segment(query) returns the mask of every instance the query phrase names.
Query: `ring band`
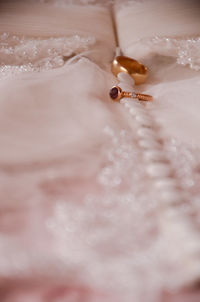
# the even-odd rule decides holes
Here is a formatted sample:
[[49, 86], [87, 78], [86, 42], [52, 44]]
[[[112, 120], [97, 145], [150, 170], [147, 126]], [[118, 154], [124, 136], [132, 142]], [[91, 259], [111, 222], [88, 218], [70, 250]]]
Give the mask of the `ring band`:
[[138, 93], [122, 91], [122, 89], [118, 86], [113, 86], [110, 91], [109, 94], [112, 100], [116, 101], [120, 101], [120, 99], [126, 97], [126, 98], [130, 98], [137, 99], [141, 101], [153, 101], [153, 97], [150, 95]]
[[118, 73], [123, 72], [127, 73], [134, 79], [136, 86], [145, 82], [147, 77], [148, 77], [148, 68], [144, 65], [137, 61], [131, 58], [124, 56], [118, 56], [116, 57], [115, 57], [112, 63], [111, 69], [113, 74], [117, 77]]

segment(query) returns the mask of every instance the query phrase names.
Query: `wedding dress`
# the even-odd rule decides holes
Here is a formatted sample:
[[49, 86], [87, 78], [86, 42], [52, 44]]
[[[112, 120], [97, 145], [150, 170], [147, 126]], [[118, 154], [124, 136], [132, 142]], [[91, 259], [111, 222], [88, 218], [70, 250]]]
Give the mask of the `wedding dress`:
[[[200, 70], [198, 2], [193, 1], [162, 1], [158, 0], [142, 1], [69, 1], [64, 0], [22, 1], [9, 0], [0, 2], [0, 175], [1, 179], [0, 186], [0, 302], [162, 302], [198, 302], [200, 298], [199, 288], [200, 268], [200, 182], [199, 98]], [[115, 103], [109, 99], [109, 90], [117, 81], [110, 71], [111, 62], [118, 42], [123, 54], [143, 61], [149, 68], [150, 74], [146, 83], [134, 89], [154, 96], [154, 103], [143, 104], [126, 99], [121, 103]]]

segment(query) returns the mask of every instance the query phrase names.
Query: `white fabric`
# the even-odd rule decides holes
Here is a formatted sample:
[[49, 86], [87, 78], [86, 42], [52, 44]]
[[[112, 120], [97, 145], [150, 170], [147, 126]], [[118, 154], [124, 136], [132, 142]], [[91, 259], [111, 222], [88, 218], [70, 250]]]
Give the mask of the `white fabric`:
[[[0, 292], [1, 302], [165, 302], [199, 302], [199, 293], [194, 289], [200, 275], [200, 247], [199, 232], [200, 212], [199, 201], [200, 195], [199, 176], [200, 158], [198, 133], [199, 125], [199, 74], [188, 66], [184, 67], [176, 63], [177, 50], [163, 51], [162, 40], [155, 46], [154, 33], [165, 37], [186, 34], [194, 36], [198, 33], [196, 14], [191, 18], [193, 9], [185, 2], [175, 1], [172, 11], [172, 2], [139, 1], [130, 1], [128, 8], [125, 3], [115, 6], [116, 24], [120, 45], [124, 53], [137, 59], [142, 58], [150, 69], [150, 76], [147, 83], [134, 89], [153, 95], [155, 100], [152, 104], [142, 104], [126, 98], [122, 103], [115, 103], [109, 99], [109, 90], [118, 80], [111, 74], [110, 64], [116, 45], [110, 9], [100, 5], [85, 5], [94, 1], [80, 1], [82, 5], [70, 5], [71, 1], [59, 0], [33, 2], [1, 1], [0, 22], [1, 34], [0, 129], [0, 279]], [[143, 12], [144, 26], [149, 29], [144, 34], [138, 10]], [[158, 13], [161, 21], [166, 20], [160, 28], [155, 17]], [[189, 17], [187, 26], [182, 22]]]
[[[162, 1], [152, 0], [150, 1], [132, 1], [128, 7], [116, 5], [116, 21], [121, 49], [125, 55], [141, 60], [147, 64], [150, 70], [150, 75], [147, 83], [141, 88], [150, 94], [154, 95], [155, 101], [152, 107], [153, 113], [160, 123], [163, 133], [169, 137], [175, 137], [180, 140], [193, 146], [200, 147], [199, 130], [200, 126], [198, 113], [200, 109], [199, 94], [200, 72], [191, 71], [188, 63], [195, 59], [199, 63], [199, 56], [198, 41], [196, 41], [197, 46], [193, 52], [186, 53], [188, 64], [184, 67], [178, 65], [176, 61], [179, 50], [184, 56], [184, 51], [192, 47], [190, 40], [199, 34], [200, 19], [198, 18], [199, 8], [197, 1]], [[163, 37], [169, 43], [164, 43], [162, 39]], [[172, 40], [176, 36], [176, 45]], [[185, 41], [183, 37], [189, 37]], [[179, 39], [183, 43], [178, 43]]]

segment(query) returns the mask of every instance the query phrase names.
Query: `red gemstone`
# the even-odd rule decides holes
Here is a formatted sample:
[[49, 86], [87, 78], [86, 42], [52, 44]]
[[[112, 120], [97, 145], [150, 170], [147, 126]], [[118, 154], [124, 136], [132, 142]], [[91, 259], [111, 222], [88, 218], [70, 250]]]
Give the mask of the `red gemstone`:
[[114, 87], [110, 90], [109, 94], [112, 99], [116, 99], [118, 96], [118, 88], [116, 87]]

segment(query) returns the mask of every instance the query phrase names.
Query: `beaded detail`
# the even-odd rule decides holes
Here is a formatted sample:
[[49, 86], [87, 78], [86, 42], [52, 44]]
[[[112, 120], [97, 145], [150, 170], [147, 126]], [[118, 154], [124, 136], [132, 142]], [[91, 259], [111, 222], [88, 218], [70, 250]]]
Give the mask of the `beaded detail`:
[[173, 54], [177, 59], [177, 63], [184, 66], [188, 66], [192, 69], [196, 71], [200, 70], [200, 58], [199, 54], [200, 42], [200, 37], [193, 38], [187, 37], [189, 38], [178, 38], [180, 39], [165, 37], [155, 37], [150, 41], [146, 43], [148, 44], [150, 43], [153, 48], [156, 47], [162, 48], [162, 50], [167, 50], [168, 53]]
[[0, 54], [1, 76], [11, 72], [13, 73], [16, 71], [17, 73], [22, 72], [36, 70], [34, 71], [39, 71], [42, 69], [50, 69], [62, 66], [65, 62], [70, 56], [75, 55], [88, 50], [95, 44], [96, 40], [94, 37], [83, 37], [76, 35], [68, 37], [50, 38], [46, 39], [21, 37], [22, 36], [11, 35], [7, 33], [3, 33], [0, 37]]

